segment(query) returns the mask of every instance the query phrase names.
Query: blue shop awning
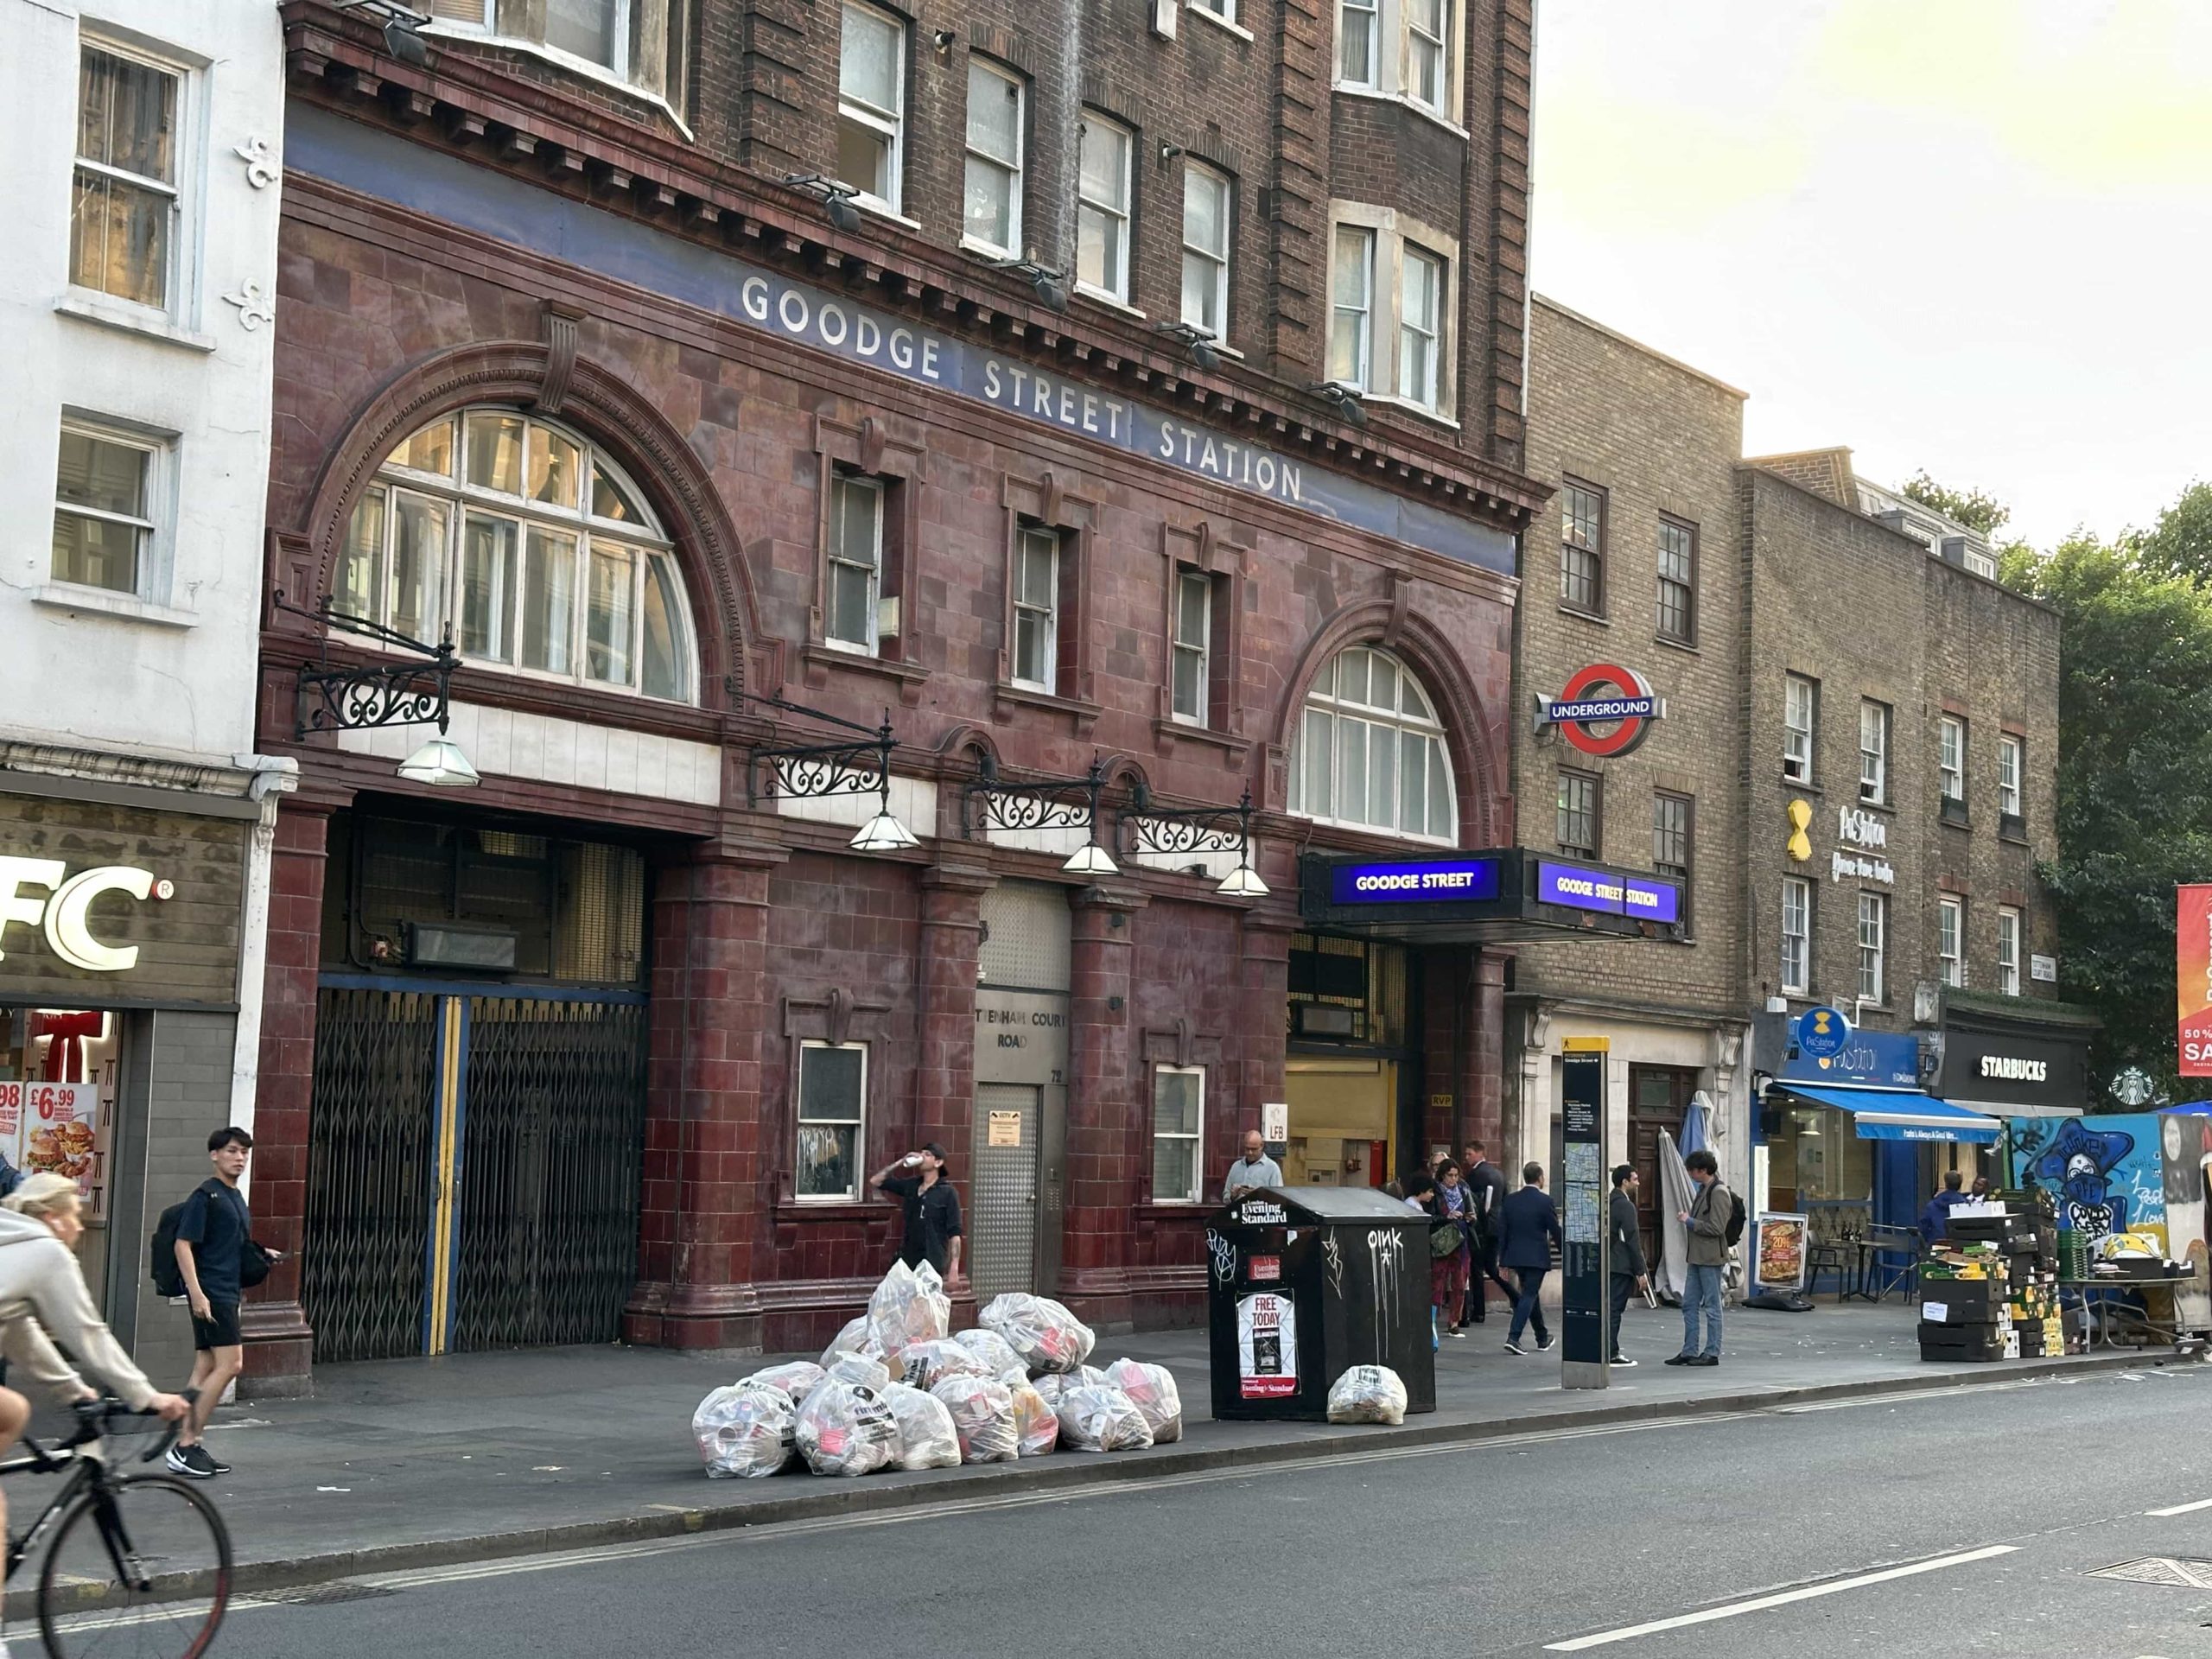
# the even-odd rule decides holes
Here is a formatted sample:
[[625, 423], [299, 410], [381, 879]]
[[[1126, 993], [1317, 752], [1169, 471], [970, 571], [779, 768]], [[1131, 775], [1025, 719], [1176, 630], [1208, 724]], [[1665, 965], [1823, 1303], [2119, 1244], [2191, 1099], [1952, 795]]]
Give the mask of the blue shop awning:
[[1994, 1145], [2001, 1130], [1999, 1121], [1916, 1091], [1843, 1089], [1786, 1083], [1777, 1085], [1793, 1095], [1852, 1115], [1859, 1138], [1884, 1141], [1943, 1141]]

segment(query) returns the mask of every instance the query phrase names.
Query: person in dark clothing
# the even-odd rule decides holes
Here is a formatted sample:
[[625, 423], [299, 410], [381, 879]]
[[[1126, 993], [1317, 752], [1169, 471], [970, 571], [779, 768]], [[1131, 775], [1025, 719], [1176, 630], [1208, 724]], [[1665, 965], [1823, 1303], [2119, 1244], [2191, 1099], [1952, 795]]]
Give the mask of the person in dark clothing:
[[1502, 1171], [1487, 1158], [1484, 1147], [1478, 1140], [1465, 1147], [1466, 1182], [1470, 1196], [1469, 1230], [1471, 1255], [1464, 1322], [1485, 1322], [1488, 1284], [1496, 1284], [1505, 1295], [1509, 1307], [1517, 1297], [1517, 1291], [1499, 1274], [1498, 1248], [1503, 1205], [1507, 1196], [1507, 1181]]
[[899, 1258], [912, 1268], [927, 1261], [950, 1289], [959, 1282], [963, 1236], [962, 1210], [946, 1170], [948, 1154], [940, 1143], [931, 1142], [877, 1173], [870, 1185], [903, 1201], [905, 1224]]
[[1943, 1187], [1935, 1194], [1923, 1211], [1919, 1227], [1927, 1243], [1931, 1246], [1946, 1236], [1951, 1210], [1970, 1200], [1962, 1190], [1963, 1174], [1955, 1168], [1945, 1173]]
[[1630, 1296], [1648, 1287], [1648, 1267], [1642, 1247], [1640, 1222], [1636, 1201], [1640, 1179], [1633, 1166], [1624, 1164], [1613, 1170], [1610, 1214], [1611, 1238], [1611, 1315], [1609, 1355], [1611, 1365], [1632, 1368], [1637, 1362], [1622, 1353], [1619, 1332]]
[[175, 1257], [187, 1294], [194, 1338], [195, 1361], [189, 1387], [197, 1393], [193, 1408], [166, 1460], [170, 1471], [191, 1478], [211, 1479], [231, 1470], [209, 1452], [200, 1440], [213, 1409], [242, 1369], [241, 1305], [243, 1260], [251, 1230], [250, 1213], [239, 1188], [254, 1143], [248, 1131], [232, 1125], [213, 1132], [207, 1141], [213, 1174], [187, 1198], [176, 1228]]
[[1517, 1295], [1505, 1351], [1519, 1356], [1526, 1351], [1520, 1344], [1524, 1328], [1534, 1327], [1539, 1352], [1548, 1351], [1554, 1344], [1540, 1302], [1542, 1282], [1552, 1264], [1553, 1247], [1564, 1242], [1553, 1199], [1543, 1191], [1544, 1168], [1533, 1161], [1523, 1166], [1523, 1186], [1507, 1199], [1503, 1206], [1499, 1256], [1502, 1265], [1512, 1271], [1517, 1284]]

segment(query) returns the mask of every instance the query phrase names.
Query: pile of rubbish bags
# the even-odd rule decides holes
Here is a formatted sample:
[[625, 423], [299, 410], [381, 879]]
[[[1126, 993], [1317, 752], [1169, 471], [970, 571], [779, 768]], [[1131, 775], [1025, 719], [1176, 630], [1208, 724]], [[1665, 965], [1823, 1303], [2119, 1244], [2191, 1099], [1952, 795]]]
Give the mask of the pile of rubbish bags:
[[950, 1300], [933, 1268], [912, 1268], [896, 1263], [872, 1294], [868, 1313], [849, 1322], [817, 1363], [800, 1360], [766, 1368], [709, 1394], [694, 1412], [692, 1433], [709, 1478], [766, 1478], [803, 1465], [816, 1474], [859, 1477], [887, 1468], [924, 1469], [1042, 1456], [1058, 1449], [1106, 1452], [1135, 1449], [1180, 1440], [1183, 1419], [1177, 1382], [1165, 1367], [1123, 1358], [1101, 1370], [1086, 1363], [1096, 1345], [1095, 1334], [1058, 1300], [1020, 1293], [996, 1296], [981, 1310], [978, 1328], [950, 1332]]

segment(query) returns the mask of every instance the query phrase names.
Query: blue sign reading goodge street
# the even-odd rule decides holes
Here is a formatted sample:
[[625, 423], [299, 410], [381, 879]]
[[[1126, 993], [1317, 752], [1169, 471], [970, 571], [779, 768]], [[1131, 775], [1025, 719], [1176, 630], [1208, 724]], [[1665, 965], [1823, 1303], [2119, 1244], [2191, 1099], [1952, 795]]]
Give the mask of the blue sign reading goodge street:
[[1331, 903], [1337, 905], [1417, 902], [1476, 902], [1497, 900], [1501, 894], [1501, 861], [1492, 856], [1403, 862], [1340, 864], [1331, 869]]
[[1542, 903], [1665, 924], [1681, 920], [1681, 890], [1675, 882], [1546, 861], [1539, 861], [1536, 899]]

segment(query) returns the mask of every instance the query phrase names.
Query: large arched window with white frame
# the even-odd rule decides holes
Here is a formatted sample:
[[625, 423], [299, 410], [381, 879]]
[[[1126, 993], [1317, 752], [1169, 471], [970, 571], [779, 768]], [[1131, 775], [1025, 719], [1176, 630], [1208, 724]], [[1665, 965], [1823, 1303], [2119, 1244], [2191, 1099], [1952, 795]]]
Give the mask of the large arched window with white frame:
[[565, 428], [512, 409], [475, 407], [442, 416], [418, 429], [390, 453], [352, 515], [332, 591], [333, 607], [429, 643], [449, 630], [467, 664], [686, 703], [697, 700], [696, 655], [689, 605], [671, 542], [633, 485], [594, 443]]
[[1354, 646], [1341, 652], [1318, 676], [1310, 690], [1294, 744], [1289, 810], [1317, 820], [1456, 845], [1456, 792], [1444, 734], [1433, 702], [1410, 671], [1393, 654], [1373, 646]]

